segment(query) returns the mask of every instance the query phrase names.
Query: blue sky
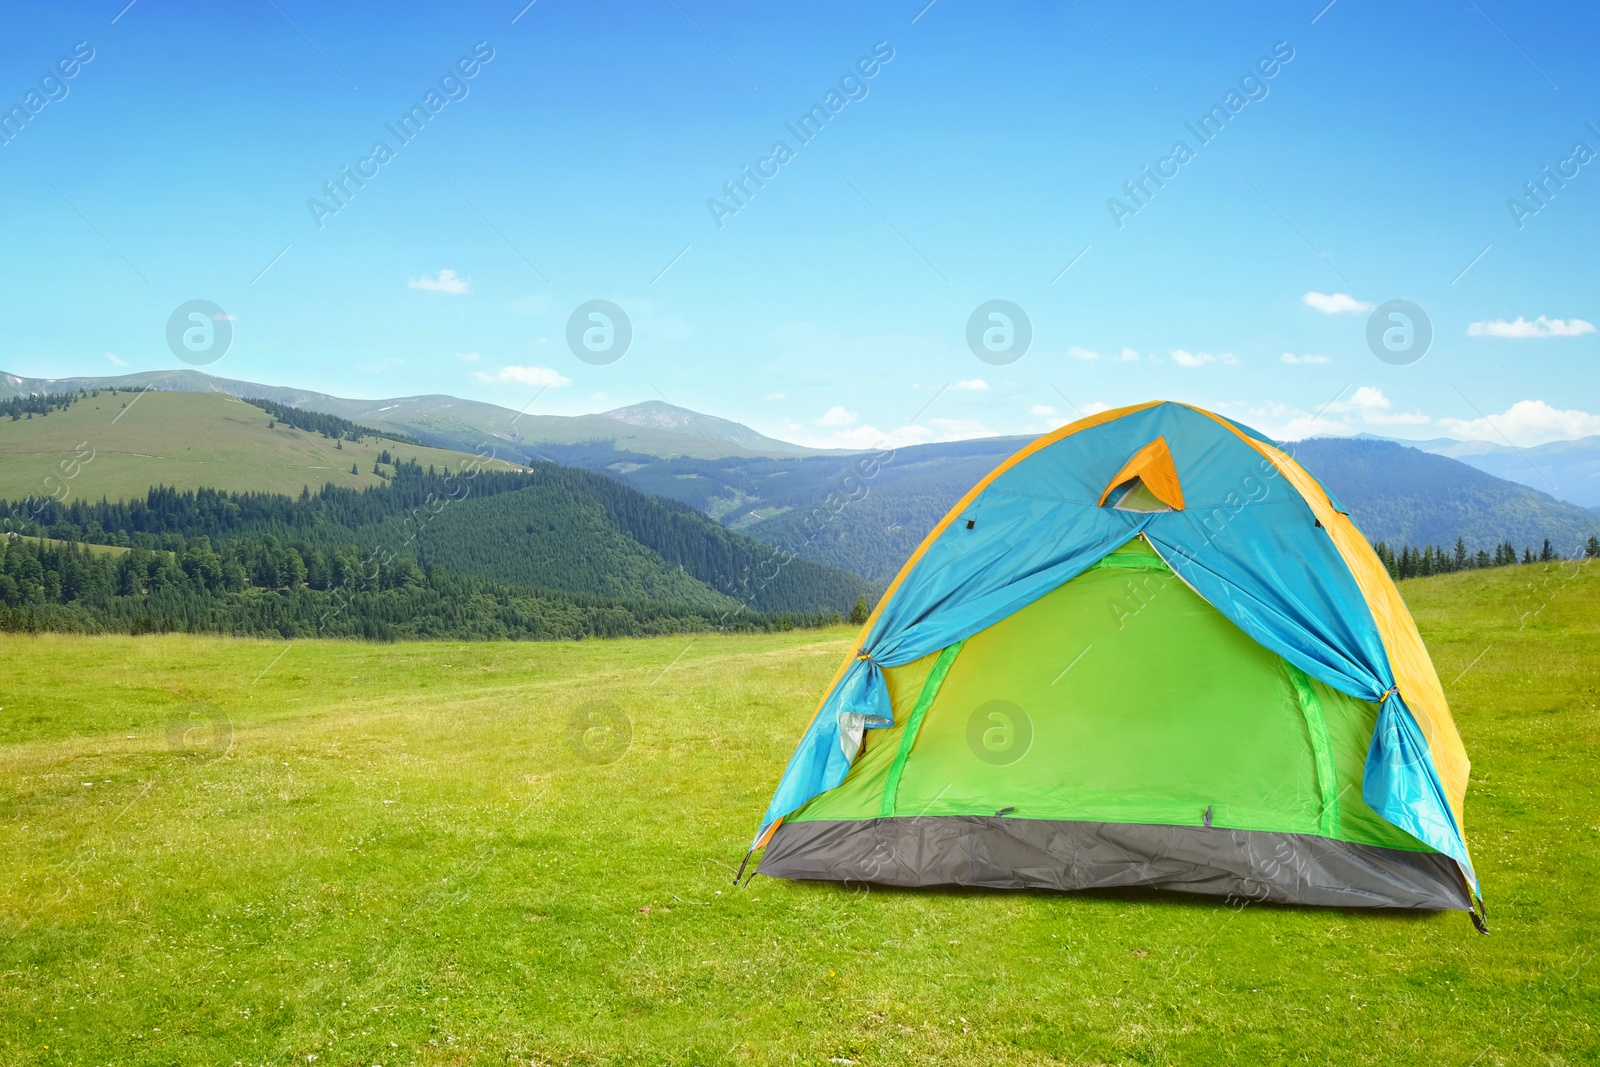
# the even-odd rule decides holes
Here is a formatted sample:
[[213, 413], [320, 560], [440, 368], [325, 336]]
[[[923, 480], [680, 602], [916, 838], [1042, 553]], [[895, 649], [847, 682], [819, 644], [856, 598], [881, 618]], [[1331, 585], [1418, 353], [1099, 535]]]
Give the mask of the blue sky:
[[[715, 5], [696, 0], [581, 5], [561, 0], [335, 11], [293, 0], [213, 4], [116, 1], [14, 9], [0, 45], [0, 108], [23, 107], [0, 147], [0, 369], [40, 378], [183, 367], [167, 343], [167, 317], [183, 302], [209, 299], [232, 317], [233, 346], [208, 372], [362, 398], [442, 392], [563, 415], [660, 398], [815, 445], [862, 445], [1041, 430], [1099, 407], [1162, 397], [1203, 404], [1283, 436], [1351, 432], [1539, 441], [1600, 433], [1600, 311], [1593, 252], [1600, 229], [1600, 167], [1573, 146], [1600, 152], [1594, 12], [1491, 0], [1418, 4], [1118, 5], [1102, 2]], [[1365, 338], [1374, 305], [1413, 300], [1435, 331], [1425, 357], [1401, 366], [1377, 359]], [[622, 307], [634, 333], [624, 358], [601, 366], [578, 359], [566, 342], [571, 312], [597, 298]], [[973, 310], [997, 298], [1021, 307], [1034, 333], [1026, 355], [1002, 366], [978, 359], [966, 340]], [[388, 127], [433, 90], [437, 109], [408, 143]], [[722, 191], [747, 166], [772, 175], [740, 205]], [[322, 191], [347, 166], [371, 174], [341, 205]], [[830, 102], [838, 109], [808, 142], [785, 125]], [[1148, 168], [1170, 175], [1135, 201], [1123, 189]], [[1215, 106], [1221, 117], [1204, 143], [1190, 127]], [[1567, 171], [1535, 201], [1523, 186]]]

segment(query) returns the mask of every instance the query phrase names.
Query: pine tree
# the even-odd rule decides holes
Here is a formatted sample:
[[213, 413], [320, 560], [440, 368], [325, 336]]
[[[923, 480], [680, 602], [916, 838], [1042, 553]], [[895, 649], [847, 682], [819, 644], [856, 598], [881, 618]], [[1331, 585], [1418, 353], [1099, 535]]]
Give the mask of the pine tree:
[[354, 475], [359, 475], [358, 465], [356, 463], [352, 463], [350, 474]]
[[863, 595], [858, 595], [855, 602], [850, 611], [847, 621], [852, 625], [864, 625], [869, 615], [869, 608]]
[[1530, 547], [1525, 546], [1523, 557], [1521, 562], [1524, 564], [1530, 564], [1534, 562], [1534, 558]]
[[1592, 534], [1588, 539], [1584, 552], [1586, 558], [1600, 558], [1600, 538]]
[[1550, 541], [1547, 537], [1543, 542], [1540, 558], [1541, 562], [1549, 562], [1556, 558]]

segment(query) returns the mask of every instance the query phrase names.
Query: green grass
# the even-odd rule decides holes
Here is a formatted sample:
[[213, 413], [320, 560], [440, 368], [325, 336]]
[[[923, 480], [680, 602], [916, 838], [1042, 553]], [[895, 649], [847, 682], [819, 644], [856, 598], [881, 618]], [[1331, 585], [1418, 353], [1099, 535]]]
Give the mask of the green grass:
[[[912, 892], [757, 880], [734, 891], [731, 871], [849, 634], [843, 632], [521, 645], [277, 643], [191, 638], [0, 638], [0, 1063], [11, 1064], [258, 1064], [757, 1063], [1166, 1064], [1281, 1063], [1574, 1064], [1600, 1061], [1594, 934], [1600, 927], [1600, 815], [1595, 806], [1600, 567], [1563, 583], [1556, 569], [1531, 566], [1411, 582], [1404, 587], [1439, 667], [1474, 764], [1467, 828], [1487, 897], [1493, 936], [1479, 937], [1461, 912], [1415, 915], [1277, 907], [1133, 893]], [[612, 764], [582, 759], [568, 723], [589, 704], [609, 701], [631, 721], [631, 746]]]
[[[226, 395], [153, 392], [87, 397], [48, 415], [16, 420], [0, 417], [0, 499], [19, 501], [31, 495], [73, 501], [142, 497], [150, 486], [161, 485], [187, 490], [202, 487], [299, 495], [302, 487], [319, 488], [328, 481], [343, 487], [368, 488], [384, 483], [372, 469], [382, 449], [405, 460], [457, 469], [475, 457], [460, 452], [401, 444], [371, 436], [336, 448], [333, 440], [280, 423], [268, 430], [269, 413]], [[493, 460], [491, 466], [509, 470], [513, 465]]]

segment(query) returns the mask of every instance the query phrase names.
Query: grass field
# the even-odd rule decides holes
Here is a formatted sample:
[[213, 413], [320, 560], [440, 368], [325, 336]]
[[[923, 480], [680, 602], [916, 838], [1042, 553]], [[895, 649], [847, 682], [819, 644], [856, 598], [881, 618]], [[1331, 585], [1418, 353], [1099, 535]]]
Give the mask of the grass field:
[[[317, 489], [329, 481], [343, 487], [368, 488], [384, 483], [373, 471], [374, 461], [384, 448], [405, 460], [457, 469], [473, 458], [465, 453], [403, 444], [371, 437], [336, 448], [333, 440], [280, 423], [269, 430], [270, 415], [261, 409], [221, 394], [151, 392], [88, 397], [45, 417], [0, 420], [0, 499], [19, 501], [31, 495], [73, 501], [142, 497], [149, 486], [162, 485], [182, 489], [205, 487], [298, 495], [303, 486]], [[489, 466], [509, 469], [512, 465], [492, 460]]]
[[1576, 1064], [1600, 1062], [1597, 758], [1600, 754], [1600, 572], [1530, 566], [1410, 582], [1404, 587], [1443, 677], [1474, 766], [1466, 827], [1486, 892], [1492, 936], [1477, 936], [1463, 913], [1398, 914], [1273, 907], [1138, 893], [911, 892], [757, 880], [735, 891], [731, 873], [848, 634], [843, 632], [522, 645], [277, 643], [198, 638], [0, 637], [0, 1064], [38, 1064], [872, 1064]]

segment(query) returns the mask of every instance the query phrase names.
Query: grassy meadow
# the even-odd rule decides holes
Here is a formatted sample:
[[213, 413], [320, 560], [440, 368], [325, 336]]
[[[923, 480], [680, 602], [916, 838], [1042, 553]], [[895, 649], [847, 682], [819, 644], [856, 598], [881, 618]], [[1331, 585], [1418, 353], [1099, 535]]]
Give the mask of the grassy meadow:
[[[383, 449], [404, 460], [457, 469], [472, 458], [469, 454], [366, 437], [360, 442], [339, 442], [280, 423], [270, 429], [268, 412], [222, 393], [102, 392], [47, 415], [16, 420], [0, 419], [0, 500], [21, 501], [31, 495], [63, 500], [127, 499], [131, 488], [160, 485], [186, 490], [204, 487], [298, 495], [303, 487], [316, 489], [329, 482], [345, 488], [371, 488], [385, 483], [372, 469]], [[479, 460], [490, 468], [513, 469], [511, 463]]]
[[1474, 760], [1467, 829], [1487, 898], [1491, 937], [1477, 936], [1464, 913], [1398, 914], [1249, 905], [1136, 892], [1082, 894], [864, 889], [759, 879], [736, 891], [731, 877], [781, 769], [850, 636], [845, 630], [541, 644], [273, 642], [193, 637], [0, 636], [0, 1064], [975, 1064], [1575, 1064], [1600, 1062], [1598, 759], [1600, 755], [1600, 568], [1569, 565], [1472, 572], [1404, 584]]

